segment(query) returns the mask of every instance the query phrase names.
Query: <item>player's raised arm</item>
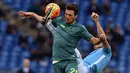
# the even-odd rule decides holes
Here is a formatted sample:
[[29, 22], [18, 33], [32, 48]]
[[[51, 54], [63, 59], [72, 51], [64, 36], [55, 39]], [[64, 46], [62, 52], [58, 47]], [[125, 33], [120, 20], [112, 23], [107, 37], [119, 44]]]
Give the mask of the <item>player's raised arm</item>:
[[[93, 12], [91, 16], [94, 21], [95, 22], [97, 27], [98, 35], [101, 35], [102, 34], [106, 36], [105, 33], [102, 28], [99, 21], [99, 15], [98, 14]], [[98, 44], [102, 41], [98, 38], [92, 37], [90, 41], [91, 42], [97, 45]]]
[[97, 27], [98, 35], [102, 34], [105, 35], [105, 33], [100, 24], [99, 19], [99, 15], [97, 13], [93, 12], [91, 16], [95, 22]]
[[104, 34], [100, 34], [100, 36], [99, 36], [102, 42], [103, 47], [106, 48], [110, 48], [109, 45], [109, 44], [105, 35]]
[[19, 16], [20, 16], [24, 18], [29, 18], [33, 17], [37, 20], [42, 23], [43, 21], [44, 23], [44, 17], [40, 16], [33, 12], [28, 12], [20, 11], [18, 12]]
[[105, 33], [101, 26], [99, 22], [99, 15], [98, 14], [93, 12], [91, 16], [95, 22], [96, 24], [99, 37], [102, 43], [100, 46], [102, 45], [104, 48], [109, 48], [109, 44], [106, 37]]

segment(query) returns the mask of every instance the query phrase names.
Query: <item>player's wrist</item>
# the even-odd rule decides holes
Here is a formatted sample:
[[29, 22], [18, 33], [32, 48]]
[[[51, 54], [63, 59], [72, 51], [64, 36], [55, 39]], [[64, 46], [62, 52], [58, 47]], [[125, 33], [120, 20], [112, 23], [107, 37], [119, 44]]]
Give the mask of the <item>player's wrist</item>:
[[41, 17], [41, 23], [44, 23], [46, 19], [44, 18], [46, 17]]
[[32, 17], [36, 17], [36, 15], [33, 11], [32, 13]]
[[99, 24], [99, 20], [95, 20], [95, 23], [98, 24]]

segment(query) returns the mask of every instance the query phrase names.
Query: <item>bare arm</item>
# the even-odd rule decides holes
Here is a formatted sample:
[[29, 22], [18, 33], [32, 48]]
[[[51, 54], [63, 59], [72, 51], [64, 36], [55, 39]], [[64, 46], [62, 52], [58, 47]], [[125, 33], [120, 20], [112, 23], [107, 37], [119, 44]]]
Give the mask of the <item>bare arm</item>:
[[101, 43], [101, 42], [100, 38], [92, 37], [90, 40], [90, 41], [93, 45], [97, 45]]
[[105, 48], [109, 48], [109, 44], [105, 35], [103, 33], [102, 35], [101, 33], [100, 38], [102, 42], [103, 47]]
[[33, 12], [33, 17], [37, 19], [40, 23], [44, 22], [44, 17], [38, 15], [34, 13]]
[[101, 26], [99, 22], [99, 15], [98, 14], [93, 12], [92, 15], [92, 17], [96, 24], [98, 33], [100, 40], [100, 41], [103, 43], [96, 46], [101, 46], [101, 45], [105, 47], [103, 48], [109, 48], [109, 44], [106, 37], [105, 33]]
[[33, 17], [41, 23], [44, 22], [44, 17], [40, 16], [33, 12], [28, 12], [20, 11], [18, 12], [19, 16], [26, 18], [30, 18]]
[[[97, 27], [98, 35], [102, 35], [101, 34], [105, 35], [105, 33], [102, 28], [99, 22], [99, 15], [98, 14], [93, 12], [91, 16], [95, 22]], [[101, 40], [99, 38], [91, 37], [93, 38], [89, 41], [92, 43], [96, 45], [101, 43]]]
[[[103, 34], [105, 34], [99, 22], [99, 15], [98, 14], [93, 12], [91, 16], [95, 22], [97, 27], [98, 35]], [[101, 43], [101, 40], [99, 38], [93, 37], [92, 37], [90, 41], [92, 43], [95, 45], [97, 45]]]
[[97, 27], [98, 35], [101, 35], [102, 34], [106, 36], [104, 31], [101, 26], [99, 20], [99, 15], [98, 14], [93, 12], [91, 17], [92, 17], [95, 22]]

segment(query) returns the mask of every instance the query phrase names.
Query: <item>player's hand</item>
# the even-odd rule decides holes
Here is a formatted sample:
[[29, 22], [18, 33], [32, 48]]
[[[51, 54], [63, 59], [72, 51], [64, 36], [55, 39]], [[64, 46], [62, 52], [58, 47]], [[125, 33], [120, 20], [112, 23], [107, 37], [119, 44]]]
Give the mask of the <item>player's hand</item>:
[[103, 45], [101, 42], [100, 44], [96, 45], [94, 45], [94, 49], [98, 49], [104, 46]]
[[106, 36], [103, 34], [102, 33], [99, 37], [102, 42], [106, 41]]
[[99, 21], [99, 15], [96, 13], [94, 12], [93, 11], [91, 16], [94, 21], [97, 22]]
[[33, 12], [29, 12], [19, 11], [18, 14], [19, 16], [27, 18], [33, 17]]

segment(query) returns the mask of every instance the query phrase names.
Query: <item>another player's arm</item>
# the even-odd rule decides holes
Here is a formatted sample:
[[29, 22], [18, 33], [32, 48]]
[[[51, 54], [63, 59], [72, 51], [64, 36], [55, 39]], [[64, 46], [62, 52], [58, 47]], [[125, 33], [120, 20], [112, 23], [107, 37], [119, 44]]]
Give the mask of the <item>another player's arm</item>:
[[41, 23], [43, 23], [45, 21], [45, 17], [40, 16], [35, 13], [33, 13], [33, 17], [39, 21]]
[[[102, 28], [99, 21], [99, 15], [96, 13], [93, 12], [91, 16], [95, 22], [97, 27], [98, 35], [101, 35], [101, 34], [105, 36], [106, 36], [105, 33]], [[99, 38], [95, 38], [94, 36], [90, 41], [91, 42], [97, 45], [97, 47], [99, 47], [102, 46], [101, 41]], [[98, 44], [98, 45], [97, 44]]]
[[100, 34], [100, 38], [102, 42], [103, 47], [106, 48], [110, 48], [109, 44], [105, 35], [104, 34]]
[[37, 15], [37, 14], [33, 12], [29, 12], [19, 11], [18, 14], [22, 17], [29, 18], [33, 17], [41, 23], [43, 23], [45, 21], [45, 17], [43, 17], [39, 15]]
[[103, 46], [105, 48], [110, 48], [109, 44], [106, 37], [105, 33], [101, 26], [99, 22], [99, 15], [98, 14], [93, 12], [92, 15], [92, 17], [96, 24], [99, 37], [102, 43], [96, 46], [100, 46], [98, 47]]
[[97, 45], [101, 43], [101, 40], [100, 39], [93, 36], [90, 40], [90, 41], [93, 45]]
[[[28, 12], [20, 11], [18, 12], [19, 16], [26, 18], [30, 18], [33, 17], [39, 22], [43, 24], [42, 25], [45, 25], [43, 23], [45, 22], [45, 17], [47, 16], [43, 17], [33, 12]], [[60, 17], [56, 17], [58, 18], [53, 19], [53, 22], [58, 22], [63, 18]]]
[[101, 34], [106, 36], [104, 31], [101, 26], [99, 20], [99, 15], [98, 14], [93, 12], [91, 16], [95, 22], [97, 27], [98, 35], [102, 35]]
[[[93, 44], [97, 46], [95, 47], [102, 47], [101, 40], [100, 38], [97, 38], [93, 36], [88, 32], [86, 28], [82, 28], [84, 29], [82, 33], [82, 37], [86, 39], [92, 43]], [[97, 27], [98, 35], [102, 34], [106, 36], [105, 33], [102, 28], [99, 22], [99, 15], [95, 13], [92, 13], [92, 17], [95, 22]]]

